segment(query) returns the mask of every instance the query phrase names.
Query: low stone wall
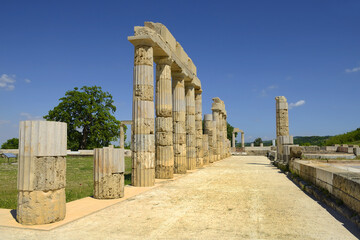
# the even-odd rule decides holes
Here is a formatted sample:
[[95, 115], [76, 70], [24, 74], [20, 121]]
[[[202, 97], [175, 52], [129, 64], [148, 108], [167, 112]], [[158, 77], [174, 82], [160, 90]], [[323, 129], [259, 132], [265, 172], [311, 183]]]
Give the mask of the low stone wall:
[[[75, 151], [67, 150], [67, 155], [70, 156], [93, 156], [94, 154], [94, 150], [81, 150]], [[17, 155], [18, 155], [19, 151], [18, 149], [0, 149], [0, 154], [3, 153], [11, 153]], [[124, 155], [127, 156], [131, 156], [131, 150], [127, 149], [124, 150]]]
[[[360, 172], [354, 172], [339, 168], [332, 165], [334, 164], [320, 163], [322, 162], [299, 160], [294, 160], [289, 162], [289, 168], [291, 172], [296, 174], [306, 181], [327, 190], [331, 194], [342, 201], [347, 206], [355, 211], [360, 214]], [[347, 163], [342, 161], [341, 163]]]
[[271, 150], [271, 147], [245, 147], [245, 151], [247, 155], [260, 156], [267, 156], [268, 152], [272, 151]]

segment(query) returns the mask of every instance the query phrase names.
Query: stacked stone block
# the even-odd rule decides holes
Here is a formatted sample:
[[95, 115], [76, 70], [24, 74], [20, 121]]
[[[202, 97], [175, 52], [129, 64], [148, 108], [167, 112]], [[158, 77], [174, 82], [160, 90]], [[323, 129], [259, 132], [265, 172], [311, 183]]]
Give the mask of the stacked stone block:
[[174, 173], [183, 174], [187, 172], [187, 166], [186, 143], [186, 114], [185, 91], [185, 79], [184, 81], [185, 75], [183, 74], [177, 74], [173, 73], [172, 77], [173, 99], [173, 137], [174, 159]]
[[290, 148], [296, 145], [293, 145], [293, 137], [289, 135], [289, 131], [288, 110], [288, 106], [286, 98], [283, 96], [279, 96], [275, 98], [276, 102], [276, 123], [277, 145], [277, 161], [281, 164], [287, 166], [290, 159]]
[[66, 210], [65, 188], [66, 182], [67, 127], [66, 123], [47, 121], [20, 121], [19, 142], [19, 160], [17, 186], [18, 192], [17, 219], [19, 223], [28, 225], [45, 224], [59, 221], [65, 218]]
[[203, 142], [202, 140], [203, 146], [203, 165], [208, 165], [209, 163], [209, 142], [208, 138], [209, 139], [207, 134], [203, 134]]
[[187, 168], [188, 170], [192, 170], [196, 168], [196, 144], [195, 113], [195, 90], [193, 85], [187, 84], [185, 86], [186, 109], [186, 138], [187, 160]]
[[215, 135], [214, 130], [214, 123], [212, 119], [212, 114], [205, 114], [204, 117], [204, 132], [208, 137], [208, 143], [209, 147], [208, 152], [209, 163], [212, 163], [217, 160], [213, 159], [215, 158], [214, 152], [216, 148], [216, 140], [214, 136]]
[[216, 156], [216, 161], [220, 160], [221, 159], [221, 155], [222, 149], [221, 151], [222, 143], [222, 128], [220, 115], [221, 111], [221, 100], [217, 97], [212, 99], [213, 101], [212, 106], [213, 120], [215, 124], [216, 128], [215, 127], [216, 133], [216, 148], [215, 152]]
[[202, 167], [204, 163], [203, 162], [203, 153], [204, 155], [203, 148], [203, 141], [202, 137], [203, 137], [202, 117], [202, 91], [200, 90], [195, 90], [195, 118], [196, 138], [196, 167]]
[[156, 110], [156, 152], [155, 177], [163, 179], [169, 179], [173, 178], [174, 166], [173, 136], [172, 101], [171, 63], [174, 61], [169, 58], [161, 58], [156, 60], [156, 100], [155, 104]]
[[124, 174], [125, 170], [124, 157], [124, 149], [120, 148], [114, 149], [112, 145], [111, 147], [97, 148], [94, 149], [94, 198], [101, 199], [113, 199], [120, 198], [124, 196]]
[[135, 46], [134, 69], [133, 94], [133, 108], [132, 141], [132, 185], [142, 187], [153, 186], [155, 181], [155, 155], [154, 116], [154, 103], [153, 52], [152, 46], [138, 41]]

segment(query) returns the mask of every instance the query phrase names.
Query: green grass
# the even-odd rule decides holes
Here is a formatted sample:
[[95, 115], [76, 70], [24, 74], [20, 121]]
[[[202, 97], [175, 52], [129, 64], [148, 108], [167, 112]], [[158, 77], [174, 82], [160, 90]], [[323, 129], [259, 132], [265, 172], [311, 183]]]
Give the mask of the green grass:
[[[66, 190], [66, 201], [68, 202], [72, 201], [93, 195], [93, 157], [67, 157]], [[0, 208], [16, 209], [17, 205], [17, 165], [8, 165], [6, 158], [0, 158]], [[131, 157], [125, 157], [125, 185], [130, 184], [131, 182]], [[11, 162], [15, 162], [13, 158]]]

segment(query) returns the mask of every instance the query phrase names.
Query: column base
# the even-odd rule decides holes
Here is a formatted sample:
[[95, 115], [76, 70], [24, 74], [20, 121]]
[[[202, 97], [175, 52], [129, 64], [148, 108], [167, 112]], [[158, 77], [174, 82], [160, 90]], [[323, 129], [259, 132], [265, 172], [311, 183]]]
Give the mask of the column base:
[[18, 194], [17, 219], [18, 222], [25, 225], [32, 225], [47, 224], [63, 220], [65, 218], [66, 210], [66, 205], [65, 188], [47, 191], [19, 191]]

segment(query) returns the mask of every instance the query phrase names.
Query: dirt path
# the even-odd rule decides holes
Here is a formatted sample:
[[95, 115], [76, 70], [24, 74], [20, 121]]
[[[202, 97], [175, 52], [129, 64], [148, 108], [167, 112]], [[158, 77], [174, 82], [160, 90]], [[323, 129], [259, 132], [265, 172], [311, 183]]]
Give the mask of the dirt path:
[[40, 231], [0, 228], [0, 239], [146, 239], [357, 239], [360, 235], [359, 230], [353, 225], [347, 222], [332, 211], [322, 206], [303, 192], [274, 167], [270, 165], [268, 160], [264, 157], [231, 157], [184, 177], [139, 195], [99, 212], [49, 232]]

